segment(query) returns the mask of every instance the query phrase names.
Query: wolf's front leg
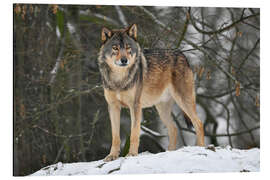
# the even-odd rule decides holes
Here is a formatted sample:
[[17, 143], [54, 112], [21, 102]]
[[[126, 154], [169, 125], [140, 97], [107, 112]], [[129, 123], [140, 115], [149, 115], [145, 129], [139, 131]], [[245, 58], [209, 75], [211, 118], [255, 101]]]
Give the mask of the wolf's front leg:
[[120, 109], [121, 111], [120, 105], [112, 103], [113, 104], [109, 104], [108, 108], [109, 108], [110, 119], [111, 123], [112, 135], [112, 144], [111, 148], [110, 153], [104, 160], [105, 161], [111, 161], [117, 159], [119, 155], [120, 151], [120, 115]]
[[130, 147], [129, 152], [127, 156], [134, 156], [138, 155], [139, 142], [140, 134], [140, 127], [142, 111], [141, 106], [140, 104], [130, 107], [131, 121], [131, 130], [130, 143]]

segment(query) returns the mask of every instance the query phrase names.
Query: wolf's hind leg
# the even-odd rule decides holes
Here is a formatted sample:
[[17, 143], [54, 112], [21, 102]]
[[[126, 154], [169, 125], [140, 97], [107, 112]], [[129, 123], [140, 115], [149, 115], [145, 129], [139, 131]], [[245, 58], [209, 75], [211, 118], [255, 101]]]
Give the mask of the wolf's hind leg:
[[174, 100], [172, 98], [166, 102], [160, 102], [160, 103], [155, 105], [156, 108], [159, 114], [160, 118], [167, 128], [168, 130], [169, 139], [169, 143], [168, 150], [174, 150], [176, 149], [177, 137], [177, 128], [175, 123], [173, 120], [171, 113], [173, 104], [174, 104]]
[[129, 154], [128, 152], [127, 156], [134, 156], [138, 155], [139, 140], [140, 136], [140, 127], [142, 111], [140, 104], [133, 106], [130, 107], [131, 121], [131, 130], [130, 143]]
[[204, 146], [204, 132], [203, 125], [201, 121], [198, 117], [196, 110], [196, 104], [194, 86], [193, 74], [191, 70], [192, 69], [186, 69], [185, 72], [177, 72], [174, 76], [172, 80], [174, 80], [172, 82], [173, 86], [171, 90], [171, 94], [178, 105], [190, 119], [195, 129], [197, 137], [197, 145], [202, 146]]

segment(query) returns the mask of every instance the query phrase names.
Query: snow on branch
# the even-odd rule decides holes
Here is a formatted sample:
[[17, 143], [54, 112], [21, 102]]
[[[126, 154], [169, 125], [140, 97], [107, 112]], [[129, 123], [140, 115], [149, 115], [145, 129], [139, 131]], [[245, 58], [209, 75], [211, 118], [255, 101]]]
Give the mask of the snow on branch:
[[66, 38], [62, 37], [60, 45], [61, 46], [58, 56], [56, 60], [56, 62], [54, 66], [54, 67], [51, 72], [50, 71], [51, 77], [49, 82], [50, 86], [54, 81], [56, 77], [56, 75], [60, 66], [61, 61], [62, 59], [64, 48], [65, 39]]
[[141, 130], [153, 136], [158, 137], [165, 137], [167, 136], [163, 135], [158, 132], [152, 130], [148, 128], [143, 125], [141, 125]]

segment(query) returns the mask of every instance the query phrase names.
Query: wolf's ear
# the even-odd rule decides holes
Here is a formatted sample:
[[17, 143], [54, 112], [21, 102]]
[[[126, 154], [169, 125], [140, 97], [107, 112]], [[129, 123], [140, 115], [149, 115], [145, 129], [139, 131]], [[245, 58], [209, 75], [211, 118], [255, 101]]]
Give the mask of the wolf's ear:
[[103, 43], [112, 36], [112, 32], [108, 29], [104, 27], [103, 26], [101, 34], [101, 38]]
[[131, 25], [128, 29], [128, 35], [136, 40], [137, 40], [137, 26], [138, 25], [135, 24]]

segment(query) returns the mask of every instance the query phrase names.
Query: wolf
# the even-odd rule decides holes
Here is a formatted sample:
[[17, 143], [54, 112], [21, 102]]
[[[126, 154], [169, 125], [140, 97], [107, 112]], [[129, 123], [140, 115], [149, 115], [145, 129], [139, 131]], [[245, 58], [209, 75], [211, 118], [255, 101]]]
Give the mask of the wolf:
[[175, 150], [177, 141], [177, 128], [171, 114], [173, 104], [176, 103], [181, 108], [185, 115], [190, 120], [196, 131], [197, 145], [204, 146], [204, 134], [203, 125], [196, 112], [196, 108], [193, 73], [186, 58], [180, 50], [160, 49], [148, 49], [142, 50], [137, 40], [137, 25], [134, 24], [124, 29], [117, 29], [111, 30], [107, 28], [102, 28], [101, 35], [102, 44], [98, 56], [98, 64], [101, 75], [101, 79], [103, 84], [104, 95], [107, 102], [111, 125], [112, 133], [112, 143], [109, 155], [105, 157], [104, 161], [111, 161], [118, 158], [120, 151], [120, 114], [121, 108], [129, 108], [131, 117], [131, 123], [130, 146], [128, 156], [136, 156], [138, 153], [140, 130], [140, 126], [142, 114], [142, 108], [155, 106], [162, 121], [168, 129], [169, 141], [168, 150]]

